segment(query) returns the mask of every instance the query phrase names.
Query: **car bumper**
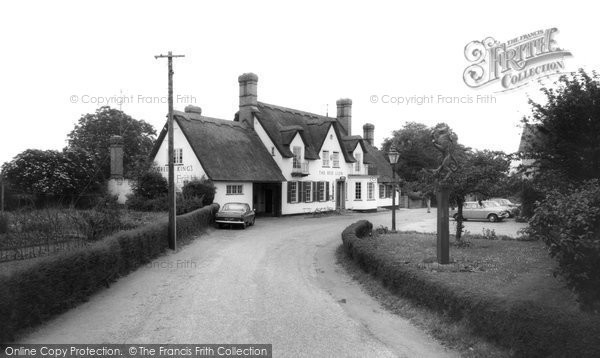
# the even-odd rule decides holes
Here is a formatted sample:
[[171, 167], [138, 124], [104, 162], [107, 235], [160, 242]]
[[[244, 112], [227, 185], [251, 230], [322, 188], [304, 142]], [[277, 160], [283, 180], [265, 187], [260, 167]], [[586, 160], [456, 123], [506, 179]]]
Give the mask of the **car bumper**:
[[221, 224], [245, 224], [245, 222], [243, 220], [239, 219], [234, 220], [216, 219], [215, 222]]

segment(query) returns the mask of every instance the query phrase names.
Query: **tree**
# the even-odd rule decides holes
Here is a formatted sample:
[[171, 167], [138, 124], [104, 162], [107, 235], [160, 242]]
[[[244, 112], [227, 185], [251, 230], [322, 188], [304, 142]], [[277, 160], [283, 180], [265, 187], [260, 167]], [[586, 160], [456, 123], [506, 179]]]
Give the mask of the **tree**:
[[424, 124], [413, 122], [409, 122], [404, 125], [402, 129], [394, 131], [391, 138], [385, 138], [381, 149], [385, 152], [389, 151], [393, 146], [400, 154], [396, 168], [400, 178], [401, 178], [407, 183], [419, 182], [422, 169], [432, 169], [436, 167], [438, 163], [437, 161], [438, 153], [431, 143], [430, 133], [431, 129]]
[[146, 160], [152, 148], [156, 131], [152, 125], [142, 120], [136, 120], [119, 110], [105, 106], [100, 108], [94, 113], [87, 114], [82, 116], [73, 130], [68, 135], [68, 149], [83, 149], [92, 154], [95, 161], [100, 178], [104, 179], [110, 176], [109, 138], [114, 135], [119, 135], [123, 137], [124, 147], [123, 165], [126, 170], [126, 176], [130, 177], [131, 171], [136, 170], [138, 163]]
[[545, 179], [555, 179], [559, 176], [564, 182], [582, 181], [596, 178], [600, 178], [600, 147], [597, 142], [600, 137], [600, 77], [594, 71], [591, 77], [583, 70], [570, 76], [560, 76], [556, 88], [541, 88], [542, 93], [546, 96], [546, 103], [542, 104], [529, 100], [532, 107], [532, 115], [523, 119], [523, 124], [532, 126], [536, 129], [529, 134], [528, 143], [525, 149], [519, 156], [523, 159], [533, 159], [535, 168], [534, 177], [541, 186], [550, 187], [544, 184]]
[[72, 200], [87, 192], [98, 191], [99, 183], [94, 177], [94, 158], [82, 149], [67, 150], [62, 152], [51, 150], [39, 150], [29, 149], [17, 155], [11, 162], [5, 163], [2, 167], [2, 176], [8, 180], [13, 188], [22, 192], [36, 195], [37, 197], [48, 196]]

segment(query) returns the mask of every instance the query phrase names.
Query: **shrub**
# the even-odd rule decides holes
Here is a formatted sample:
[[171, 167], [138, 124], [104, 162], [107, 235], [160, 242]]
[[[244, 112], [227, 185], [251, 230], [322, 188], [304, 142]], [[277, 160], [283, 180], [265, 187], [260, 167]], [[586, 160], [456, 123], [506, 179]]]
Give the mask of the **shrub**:
[[150, 170], [145, 173], [141, 175], [134, 183], [133, 187], [133, 191], [134, 195], [140, 197], [148, 199], [154, 199], [162, 196], [168, 194], [168, 182], [158, 171]]
[[345, 229], [342, 234], [343, 246], [350, 257], [364, 270], [377, 276], [392, 291], [410, 299], [419, 304], [446, 315], [454, 321], [462, 321], [470, 327], [474, 333], [497, 343], [511, 350], [511, 355], [518, 357], [600, 357], [600, 323], [597, 317], [576, 312], [560, 312], [531, 301], [521, 301], [492, 296], [479, 292], [469, 292], [454, 287], [442, 279], [437, 280], [416, 269], [394, 260], [392, 255], [378, 248], [378, 241], [359, 239], [359, 233], [370, 231], [370, 222], [363, 220], [355, 223]]
[[576, 291], [584, 308], [600, 308], [600, 182], [596, 180], [590, 180], [578, 187], [574, 187], [569, 190], [557, 190], [551, 191], [535, 210], [528, 227], [525, 231], [531, 238], [543, 240], [548, 246], [550, 250], [550, 255], [558, 260], [559, 267], [556, 273], [565, 277], [570, 288]]
[[212, 181], [206, 178], [205, 176], [200, 179], [196, 179], [189, 182], [185, 184], [182, 190], [183, 195], [186, 199], [195, 197], [196, 198], [204, 198], [204, 204], [208, 205], [212, 204], [215, 196], [216, 189]]
[[[9, 342], [17, 330], [36, 324], [83, 301], [93, 293], [123, 275], [148, 262], [166, 249], [168, 223], [164, 220], [156, 223], [128, 231], [121, 231], [85, 247], [55, 255], [26, 261], [23, 265], [0, 271], [0, 342]], [[182, 241], [191, 238], [201, 230], [212, 225], [218, 205], [214, 204], [208, 207], [177, 217], [177, 236]]]

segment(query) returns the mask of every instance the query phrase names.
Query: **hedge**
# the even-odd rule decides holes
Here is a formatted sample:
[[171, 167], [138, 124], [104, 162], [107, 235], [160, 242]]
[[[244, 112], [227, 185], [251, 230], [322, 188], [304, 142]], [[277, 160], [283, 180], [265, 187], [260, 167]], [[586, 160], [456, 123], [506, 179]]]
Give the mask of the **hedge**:
[[376, 242], [370, 235], [372, 224], [363, 220], [355, 223], [345, 229], [342, 234], [342, 241], [348, 255], [364, 270], [380, 278], [384, 284], [395, 293], [412, 300], [416, 303], [448, 316], [455, 321], [463, 320], [474, 333], [511, 350], [515, 357], [600, 357], [600, 319], [591, 315], [558, 311], [531, 301], [519, 300], [509, 300], [478, 292], [460, 291], [441, 281], [433, 280], [417, 269], [387, 260], [378, 252]]
[[[121, 231], [83, 248], [29, 261], [9, 272], [0, 272], [0, 342], [13, 341], [15, 332], [26, 327], [35, 325], [84, 301], [93, 293], [117, 278], [123, 276], [161, 254], [167, 247], [168, 220], [164, 220], [159, 222], [128, 231]], [[217, 203], [177, 217], [177, 237], [184, 241], [213, 223], [214, 215], [219, 207]]]

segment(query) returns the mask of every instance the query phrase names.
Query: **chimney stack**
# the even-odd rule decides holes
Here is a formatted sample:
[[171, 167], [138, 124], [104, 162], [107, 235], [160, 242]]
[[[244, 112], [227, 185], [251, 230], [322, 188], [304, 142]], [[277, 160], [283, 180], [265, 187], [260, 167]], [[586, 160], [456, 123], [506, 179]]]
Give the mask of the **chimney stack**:
[[110, 145], [111, 173], [111, 178], [118, 179], [123, 179], [123, 137], [116, 135], [110, 137], [109, 141]]
[[257, 88], [258, 76], [253, 73], [244, 73], [238, 77], [239, 87], [239, 122], [253, 129], [253, 112], [257, 111]]
[[352, 135], [351, 126], [352, 99], [340, 99], [336, 101], [337, 107], [337, 119], [338, 121], [346, 131], [348, 136]]
[[371, 146], [374, 146], [374, 125], [369, 123], [366, 123], [363, 127], [363, 139], [368, 142]]
[[187, 113], [193, 113], [195, 114], [202, 115], [202, 111], [201, 107], [197, 106], [189, 105], [187, 106], [186, 106], [184, 110], [186, 114]]

